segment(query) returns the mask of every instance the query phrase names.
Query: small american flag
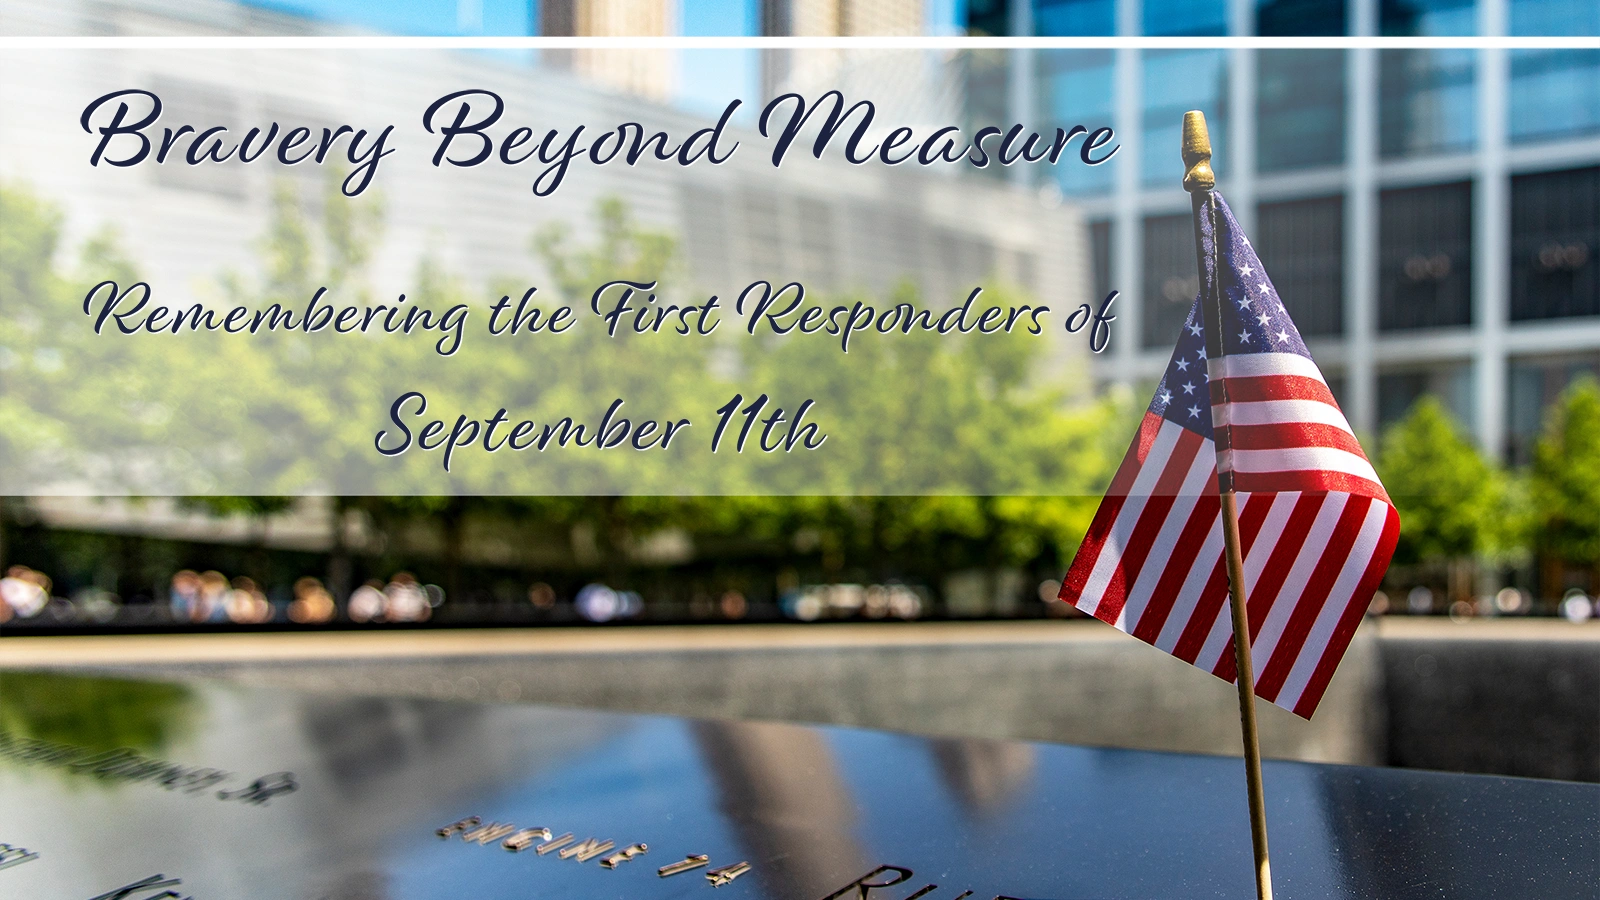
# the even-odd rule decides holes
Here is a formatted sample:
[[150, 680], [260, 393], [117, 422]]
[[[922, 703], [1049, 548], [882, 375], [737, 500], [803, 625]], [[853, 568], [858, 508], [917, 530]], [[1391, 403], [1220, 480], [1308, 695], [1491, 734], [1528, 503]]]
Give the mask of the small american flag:
[[1236, 675], [1218, 484], [1236, 490], [1256, 695], [1309, 719], [1317, 706], [1389, 563], [1399, 531], [1398, 515], [1266, 274], [1220, 195], [1212, 193], [1202, 225], [1207, 278], [1221, 278], [1221, 327], [1208, 359], [1205, 319], [1197, 298], [1154, 398], [1063, 582], [1060, 598], [1134, 636], [1231, 682]]

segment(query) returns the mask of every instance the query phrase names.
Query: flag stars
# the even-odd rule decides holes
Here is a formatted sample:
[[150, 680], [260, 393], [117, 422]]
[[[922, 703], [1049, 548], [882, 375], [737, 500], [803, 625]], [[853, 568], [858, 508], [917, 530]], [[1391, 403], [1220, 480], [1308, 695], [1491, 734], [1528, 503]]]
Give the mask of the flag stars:
[[1247, 330], [1242, 330], [1239, 335], [1240, 342], [1247, 343], [1251, 340], [1252, 336]]
[[1267, 283], [1263, 281], [1258, 286], [1260, 293], [1265, 294], [1270, 293], [1270, 287]]
[[1195, 385], [1191, 382], [1189, 383], [1185, 383], [1182, 387], [1186, 395], [1187, 394], [1192, 395], [1194, 391]]
[[1253, 271], [1253, 267], [1247, 265], [1239, 269], [1239, 271], [1242, 276], [1246, 276], [1250, 275]]
[[1280, 329], [1275, 336], [1275, 340], [1279, 343], [1283, 343], [1287, 341], [1289, 336], [1286, 330]]
[[1258, 323], [1264, 327], [1268, 326], [1270, 323], [1270, 319], [1267, 313], [1261, 313], [1257, 318]]
[[1162, 390], [1158, 396], [1161, 404], [1164, 406], [1172, 401], [1172, 396], [1169, 391]]
[[1248, 310], [1252, 309], [1253, 299], [1247, 296], [1246, 296], [1238, 302], [1240, 308]]
[[1176, 367], [1181, 371], [1187, 371], [1189, 365], [1188, 361], [1180, 357], [1175, 363]]
[[1201, 333], [1201, 327], [1197, 323], [1191, 322], [1186, 325], [1193, 336], [1199, 336]]
[[1190, 406], [1187, 410], [1191, 418], [1199, 418], [1200, 409], [1198, 406]]

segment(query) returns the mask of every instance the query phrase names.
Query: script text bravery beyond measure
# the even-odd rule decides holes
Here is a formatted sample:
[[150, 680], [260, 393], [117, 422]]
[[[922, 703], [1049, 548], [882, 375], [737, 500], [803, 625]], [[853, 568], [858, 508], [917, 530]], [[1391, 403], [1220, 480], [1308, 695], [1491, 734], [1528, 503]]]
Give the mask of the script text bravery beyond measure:
[[[88, 160], [91, 166], [133, 167], [141, 164], [199, 166], [228, 163], [294, 166], [303, 164], [349, 166], [341, 188], [345, 196], [357, 196], [373, 184], [382, 161], [395, 153], [395, 124], [364, 127], [346, 124], [315, 128], [294, 122], [261, 122], [246, 128], [235, 122], [199, 121], [188, 117], [196, 110], [169, 107], [154, 90], [129, 88], [103, 94], [85, 105], [78, 123], [94, 140]], [[508, 102], [494, 91], [473, 87], [441, 96], [423, 109], [419, 124], [432, 144], [431, 165], [469, 168], [487, 164], [527, 166], [536, 171], [531, 183], [535, 196], [549, 196], [561, 186], [574, 165], [662, 163], [687, 167], [703, 161], [720, 166], [741, 146], [727, 128], [743, 101], [731, 99], [715, 124], [679, 134], [631, 121], [611, 126], [516, 122], [508, 113]], [[799, 93], [781, 94], [763, 107], [756, 122], [759, 135], [768, 142], [771, 165], [780, 167], [798, 142], [819, 160], [832, 146], [850, 164], [987, 166], [1046, 163], [1053, 166], [1072, 156], [1089, 167], [1107, 162], [1118, 150], [1111, 127], [1075, 125], [1033, 132], [1021, 124], [935, 127], [883, 126], [871, 100], [848, 101], [838, 90], [829, 90], [812, 100]]]

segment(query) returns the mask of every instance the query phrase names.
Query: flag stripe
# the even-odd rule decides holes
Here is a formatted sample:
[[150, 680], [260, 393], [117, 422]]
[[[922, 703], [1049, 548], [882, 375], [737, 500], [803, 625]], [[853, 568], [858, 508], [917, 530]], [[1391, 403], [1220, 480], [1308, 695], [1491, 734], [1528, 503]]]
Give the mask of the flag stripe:
[[[1202, 544], [1184, 577], [1183, 584], [1154, 642], [1156, 646], [1166, 652], [1177, 655], [1177, 646], [1187, 627], [1200, 615], [1200, 603], [1214, 591], [1213, 583], [1223, 558], [1224, 540], [1220, 518], [1220, 500], [1215, 512], [1205, 520], [1207, 530]], [[1245, 509], [1250, 496], [1241, 494], [1238, 499], [1241, 515]]]
[[[1252, 627], [1251, 647], [1258, 674], [1263, 673], [1276, 661], [1282, 658], [1282, 651], [1288, 647], [1280, 642], [1287, 624], [1307, 597], [1312, 577], [1319, 562], [1328, 557], [1323, 551], [1335, 532], [1349, 503], [1349, 494], [1312, 494], [1320, 499], [1314, 521], [1297, 548], [1293, 564], [1279, 588], [1272, 604], [1258, 611], [1252, 604], [1250, 611]], [[1288, 651], [1291, 656], [1299, 650], [1296, 646]]]
[[1294, 400], [1321, 402], [1337, 409], [1337, 404], [1326, 384], [1319, 378], [1313, 378], [1297, 375], [1268, 375], [1242, 378], [1235, 377], [1219, 378], [1213, 376], [1209, 383], [1211, 396], [1214, 403], [1233, 402], [1260, 402]]
[[[1138, 623], [1161, 575], [1172, 567], [1172, 558], [1180, 535], [1202, 496], [1215, 496], [1215, 454], [1205, 451], [1204, 440], [1195, 435], [1196, 452], [1192, 457], [1182, 482], [1176, 489], [1176, 496], [1170, 498], [1170, 505], [1150, 546], [1149, 554], [1152, 558], [1165, 561], [1164, 565], [1141, 566], [1122, 609], [1112, 624], [1127, 631], [1127, 621]], [[1147, 509], [1144, 516], [1151, 517], [1151, 511]]]
[[1297, 353], [1267, 352], [1226, 355], [1207, 360], [1208, 373], [1212, 379], [1248, 378], [1269, 375], [1298, 376], [1324, 381], [1319, 369], [1310, 358]]
[[1299, 715], [1309, 718], [1322, 698], [1334, 673], [1366, 611], [1367, 602], [1381, 580], [1392, 555], [1399, 531], [1399, 516], [1391, 505], [1373, 507], [1374, 515], [1382, 514], [1384, 525], [1377, 549], [1368, 559], [1368, 564], [1357, 586], [1350, 594], [1333, 636], [1323, 645], [1320, 658], [1307, 686], [1295, 702], [1293, 709]]
[[[1215, 556], [1205, 557], [1206, 538], [1209, 532], [1216, 530], [1220, 541], [1220, 501], [1214, 493], [1198, 498], [1183, 524], [1183, 529], [1175, 542], [1166, 566], [1161, 570], [1160, 578], [1135, 626], [1130, 633], [1150, 644], [1156, 642], [1184, 587], [1194, 576], [1197, 561], [1205, 558], [1205, 569], [1214, 565]], [[1207, 477], [1215, 477], [1213, 465]]]
[[[1210, 578], [1203, 591], [1196, 610], [1173, 652], [1187, 662], [1195, 663], [1213, 626], [1219, 621], [1219, 613], [1228, 602], [1228, 583], [1224, 557], [1220, 552]], [[1247, 560], [1249, 551], [1273, 504], [1271, 495], [1267, 495], [1238, 511], [1241, 548]]]
[[1130, 570], [1136, 576], [1140, 572], [1160, 530], [1174, 504], [1176, 497], [1204, 442], [1197, 433], [1173, 426], [1178, 436], [1161, 469], [1158, 477], [1128, 539], [1119, 564], [1115, 566], [1095, 615], [1105, 621], [1116, 624], [1126, 603]]
[[1218, 470], [1234, 472], [1238, 474], [1321, 472], [1343, 473], [1376, 482], [1378, 477], [1371, 464], [1363, 456], [1339, 449], [1323, 447], [1292, 447], [1267, 450], [1223, 450], [1218, 455]]
[[1141, 465], [1119, 514], [1114, 521], [1083, 589], [1083, 596], [1092, 599], [1093, 607], [1084, 610], [1098, 617], [1100, 607], [1108, 597], [1113, 580], [1123, 568], [1122, 556], [1158, 481], [1179, 438], [1186, 430], [1164, 420], [1148, 453]]
[[1310, 446], [1329, 447], [1358, 455], [1363, 454], [1359, 444], [1349, 431], [1323, 424], [1294, 422], [1265, 425], [1232, 425], [1218, 435], [1217, 445], [1220, 450], [1267, 450]]
[[[1251, 649], [1255, 649], [1257, 636], [1302, 548], [1325, 498], [1323, 494], [1299, 494], [1283, 527], [1269, 547], [1269, 555], [1257, 579], [1248, 580], [1247, 608]], [[1225, 680], [1233, 681], [1237, 676], [1233, 634], [1230, 626], [1225, 648], [1212, 672]]]
[[[1316, 559], [1316, 566], [1299, 601], [1284, 626], [1271, 659], [1262, 667], [1257, 684], [1258, 694], [1270, 700], [1277, 699], [1293, 663], [1298, 657], [1319, 609], [1328, 599], [1344, 562], [1338, 555], [1324, 554]], [[1346, 496], [1328, 543], [1333, 546], [1352, 546], [1362, 522], [1374, 501]]]
[[[1098, 548], [1104, 544], [1140, 470], [1141, 463], [1154, 441], [1154, 436], [1165, 420], [1148, 412], [1141, 422], [1140, 428], [1123, 459], [1082, 543], [1083, 548]], [[1059, 597], [1066, 602], [1077, 604], [1098, 556], [1097, 552], [1086, 555], [1080, 550], [1063, 582]]]
[[1347, 473], [1322, 471], [1302, 471], [1298, 472], [1285, 472], [1233, 473], [1235, 490], [1264, 493], [1279, 491], [1302, 490], [1338, 491], [1358, 495], [1375, 497], [1387, 503], [1389, 499], [1381, 484], [1375, 481]]
[[1310, 628], [1306, 645], [1317, 649], [1311, 653], [1302, 653], [1291, 667], [1277, 701], [1292, 708], [1311, 683], [1326, 650], [1331, 644], [1351, 597], [1355, 594], [1363, 573], [1375, 557], [1371, 550], [1384, 526], [1386, 505], [1374, 504], [1368, 511], [1351, 553], [1343, 558], [1340, 573]]
[[1232, 425], [1267, 425], [1289, 422], [1303, 422], [1323, 424], [1350, 431], [1350, 427], [1342, 412], [1336, 407], [1314, 400], [1270, 400], [1260, 401], [1230, 402], [1213, 406], [1213, 420], [1216, 427]]

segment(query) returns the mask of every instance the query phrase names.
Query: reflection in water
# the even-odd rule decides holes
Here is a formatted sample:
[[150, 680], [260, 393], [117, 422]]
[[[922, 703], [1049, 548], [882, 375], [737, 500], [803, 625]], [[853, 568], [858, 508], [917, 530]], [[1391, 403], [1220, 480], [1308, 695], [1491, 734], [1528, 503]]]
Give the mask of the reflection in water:
[[195, 703], [188, 687], [176, 684], [69, 676], [52, 673], [0, 672], [0, 730], [21, 738], [31, 738], [98, 752], [127, 748], [156, 755], [190, 732], [194, 720]]
[[485, 811], [480, 805], [494, 794], [523, 785], [611, 742], [632, 723], [619, 717], [596, 717], [570, 711], [451, 703], [405, 698], [306, 695], [291, 695], [287, 702], [299, 735], [297, 773], [306, 788], [296, 794], [297, 842], [316, 847], [325, 868], [340, 872], [337, 882], [321, 882], [308, 896], [333, 900], [374, 900], [405, 895], [391, 881], [400, 849], [434, 844], [433, 830], [446, 822]]
[[328, 700], [307, 706], [301, 721], [309, 745], [318, 752], [340, 790], [350, 794], [364, 793], [371, 782], [423, 759], [454, 756], [457, 751], [453, 745], [474, 731], [484, 708], [477, 705], [428, 704], [420, 709], [415, 701], [390, 698], [357, 697]]
[[389, 878], [381, 872], [368, 870], [354, 870], [343, 873], [325, 890], [320, 890], [311, 895], [321, 900], [389, 900], [391, 895], [389, 889]]
[[821, 733], [808, 727], [776, 723], [702, 721], [693, 724], [695, 739], [718, 789], [718, 808], [730, 820], [754, 867], [768, 897], [823, 896], [867, 869], [866, 856], [854, 840], [855, 804], [842, 778], [832, 752]]
[[938, 739], [929, 741], [942, 781], [967, 811], [976, 816], [990, 816], [1002, 810], [1032, 778], [1036, 753], [1031, 745], [978, 739]]

